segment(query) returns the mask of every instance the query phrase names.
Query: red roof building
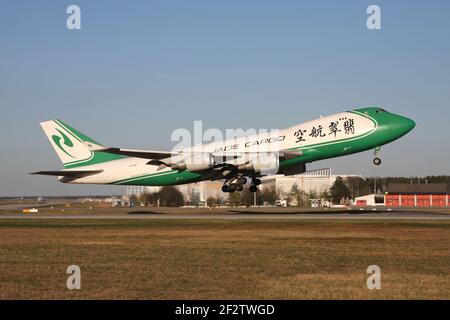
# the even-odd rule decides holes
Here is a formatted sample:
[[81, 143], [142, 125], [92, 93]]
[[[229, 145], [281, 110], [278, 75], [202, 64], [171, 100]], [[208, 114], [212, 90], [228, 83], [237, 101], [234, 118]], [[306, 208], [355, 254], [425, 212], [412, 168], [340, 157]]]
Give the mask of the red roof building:
[[433, 183], [431, 184], [392, 184], [388, 185], [386, 194], [385, 195], [385, 205], [395, 207], [442, 207], [449, 206], [450, 200], [450, 186], [446, 184], [439, 184]]

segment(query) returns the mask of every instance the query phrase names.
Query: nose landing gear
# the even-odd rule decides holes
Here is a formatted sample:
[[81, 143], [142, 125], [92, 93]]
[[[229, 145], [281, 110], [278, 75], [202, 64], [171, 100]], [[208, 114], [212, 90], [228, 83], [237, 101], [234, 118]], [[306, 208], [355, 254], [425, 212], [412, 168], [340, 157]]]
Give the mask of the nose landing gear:
[[381, 149], [381, 147], [376, 147], [374, 151], [374, 154], [375, 158], [373, 160], [373, 164], [378, 166], [379, 165], [380, 165], [382, 161], [381, 160], [378, 156], [379, 153]]

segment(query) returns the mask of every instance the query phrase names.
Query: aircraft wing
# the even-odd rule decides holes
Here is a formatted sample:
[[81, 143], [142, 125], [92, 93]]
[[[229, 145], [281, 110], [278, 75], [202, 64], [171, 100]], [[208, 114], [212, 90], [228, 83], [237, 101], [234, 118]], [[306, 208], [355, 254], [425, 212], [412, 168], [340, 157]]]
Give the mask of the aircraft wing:
[[174, 152], [161, 151], [139, 150], [130, 149], [114, 148], [106, 148], [97, 150], [98, 151], [114, 154], [127, 156], [130, 157], [142, 158], [146, 159], [157, 160], [169, 158], [174, 155], [178, 155], [180, 153]]
[[[114, 148], [103, 148], [96, 151], [99, 151], [113, 154], [124, 155], [124, 156], [142, 158], [152, 160], [160, 160], [169, 158], [173, 156], [179, 156], [182, 152], [161, 151], [141, 150], [130, 149]], [[258, 152], [221, 152], [217, 153], [210, 153], [214, 158], [235, 159], [243, 156], [247, 154], [255, 154]], [[280, 156], [287, 159], [303, 155], [302, 151], [279, 151]], [[190, 153], [194, 154], [198, 152], [194, 151], [186, 151], [186, 153]]]
[[32, 174], [46, 175], [53, 176], [62, 176], [66, 178], [76, 179], [96, 174], [103, 172], [103, 170], [64, 170], [60, 171], [42, 171], [31, 173]]
[[[236, 168], [243, 165], [249, 164], [259, 153], [254, 151], [250, 152], [211, 152], [191, 150], [184, 151], [159, 151], [127, 149], [109, 147], [97, 150], [97, 151], [139, 158], [148, 159], [147, 165], [151, 165], [158, 166], [158, 171], [171, 166], [172, 170], [176, 170], [179, 161], [182, 160], [183, 154], [189, 154], [195, 158], [199, 154], [202, 160], [202, 154], [206, 154], [213, 159], [214, 165], [213, 172], [219, 168], [233, 167]], [[302, 151], [283, 150], [276, 152], [280, 158], [285, 160], [301, 156], [303, 155]]]

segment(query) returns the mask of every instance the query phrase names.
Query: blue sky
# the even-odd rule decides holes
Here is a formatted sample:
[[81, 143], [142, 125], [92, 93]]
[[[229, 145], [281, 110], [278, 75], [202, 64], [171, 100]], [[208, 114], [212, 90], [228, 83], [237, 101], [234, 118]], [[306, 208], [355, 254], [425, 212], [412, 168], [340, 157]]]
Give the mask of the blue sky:
[[[117, 187], [60, 185], [54, 178], [30, 176], [28, 172], [63, 168], [38, 125], [40, 121], [59, 118], [106, 145], [126, 147], [160, 149], [171, 148], [170, 135], [175, 128], [192, 128], [194, 120], [203, 120], [206, 128], [281, 128], [329, 114], [364, 106], [380, 105], [393, 112], [413, 118], [417, 124], [415, 130], [400, 140], [384, 147], [382, 153], [383, 165], [379, 168], [373, 167], [371, 152], [315, 163], [310, 168], [331, 167], [335, 173], [351, 173], [367, 175], [407, 175], [450, 174], [450, 156], [448, 124], [450, 120], [450, 48], [449, 1], [126, 1], [14, 1], [0, 0], [0, 135], [2, 141], [0, 163], [0, 196], [14, 195], [110, 193], [121, 192]], [[382, 30], [371, 31], [366, 28], [366, 8], [370, 3], [381, 6]], [[80, 5], [82, 15], [81, 30], [70, 31], [66, 27], [66, 7], [71, 4]]]

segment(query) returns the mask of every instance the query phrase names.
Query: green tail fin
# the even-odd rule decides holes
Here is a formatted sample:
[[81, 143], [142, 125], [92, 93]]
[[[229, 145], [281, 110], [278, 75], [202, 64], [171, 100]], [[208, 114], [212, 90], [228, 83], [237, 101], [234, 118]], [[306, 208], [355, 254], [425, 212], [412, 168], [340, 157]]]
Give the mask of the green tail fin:
[[97, 150], [104, 148], [103, 145], [94, 140], [60, 120], [49, 120], [51, 121], [42, 122], [41, 125], [50, 142], [61, 160], [65, 168], [73, 168], [92, 165], [106, 162], [123, 158], [123, 156], [106, 153]]

